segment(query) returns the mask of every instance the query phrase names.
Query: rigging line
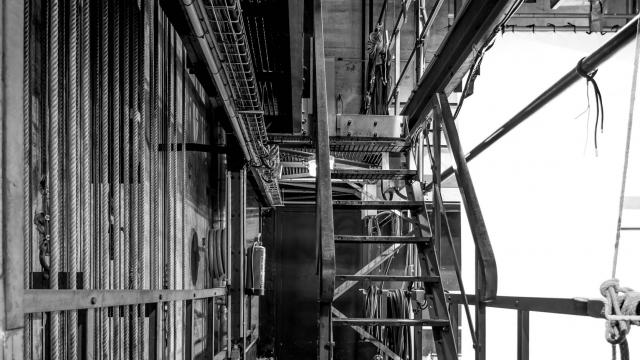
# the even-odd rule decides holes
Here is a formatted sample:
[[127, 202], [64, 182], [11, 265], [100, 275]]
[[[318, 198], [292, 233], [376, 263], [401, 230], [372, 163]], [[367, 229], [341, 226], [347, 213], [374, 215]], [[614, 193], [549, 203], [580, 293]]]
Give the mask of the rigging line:
[[614, 248], [614, 253], [612, 271], [612, 278], [616, 278], [617, 263], [618, 261], [619, 245], [621, 230], [621, 224], [624, 202], [624, 198], [629, 158], [629, 153], [631, 138], [637, 88], [637, 80], [639, 67], [640, 43], [640, 22], [637, 23], [636, 40], [634, 63], [632, 85], [630, 98], [629, 113], [626, 138], [624, 162], [623, 167], [621, 188], [619, 201], [616, 237]]

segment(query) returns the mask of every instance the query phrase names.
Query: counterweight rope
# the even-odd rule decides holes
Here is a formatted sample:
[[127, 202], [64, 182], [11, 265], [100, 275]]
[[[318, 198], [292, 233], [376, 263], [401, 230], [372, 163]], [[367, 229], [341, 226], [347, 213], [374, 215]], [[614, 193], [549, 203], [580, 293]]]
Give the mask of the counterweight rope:
[[630, 150], [631, 139], [637, 89], [637, 79], [639, 67], [640, 45], [640, 21], [636, 30], [635, 52], [633, 73], [626, 138], [624, 158], [618, 213], [612, 270], [612, 278], [604, 282], [600, 288], [601, 293], [606, 299], [605, 305], [606, 331], [605, 337], [608, 342], [612, 344], [612, 358], [616, 358], [615, 345], [619, 346], [622, 360], [629, 359], [629, 350], [626, 336], [630, 329], [630, 324], [640, 325], [640, 316], [637, 315], [640, 302], [640, 294], [628, 288], [620, 287], [619, 282], [615, 277], [617, 268], [622, 219]]

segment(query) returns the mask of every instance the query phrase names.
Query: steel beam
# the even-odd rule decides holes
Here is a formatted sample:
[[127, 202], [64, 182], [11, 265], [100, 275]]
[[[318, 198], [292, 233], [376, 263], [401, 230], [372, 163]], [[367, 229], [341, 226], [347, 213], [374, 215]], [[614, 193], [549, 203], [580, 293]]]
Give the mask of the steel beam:
[[245, 308], [244, 303], [244, 282], [245, 238], [246, 210], [246, 170], [243, 168], [239, 169], [232, 169], [229, 175], [230, 193], [231, 199], [229, 203], [230, 207], [230, 243], [231, 255], [230, 259], [231, 269], [231, 275], [229, 285], [229, 308], [230, 338], [232, 344], [236, 344], [241, 347], [240, 352], [243, 353], [246, 345], [244, 318], [245, 318], [244, 312]]
[[333, 350], [331, 316], [331, 303], [334, 297], [335, 283], [335, 251], [332, 200], [332, 191], [330, 163], [330, 147], [328, 117], [328, 103], [326, 87], [326, 76], [323, 25], [323, 19], [322, 0], [314, 0], [314, 42], [315, 68], [316, 134], [316, 148], [317, 170], [316, 186], [317, 190], [316, 206], [318, 246], [319, 250], [318, 269], [320, 274], [319, 305], [319, 312], [318, 323], [319, 327], [318, 358], [324, 360], [330, 360], [333, 356]]
[[64, 290], [30, 289], [25, 290], [23, 303], [24, 313], [37, 313], [86, 309], [96, 309], [96, 308], [165, 302], [172, 302], [217, 297], [226, 295], [226, 288], [212, 288], [199, 290]]
[[401, 114], [409, 117], [408, 124], [410, 128], [423, 117], [428, 102], [433, 95], [440, 93], [450, 94], [459, 83], [464, 75], [471, 67], [476, 50], [490, 37], [503, 16], [517, 0], [469, 0], [457, 18], [455, 23], [444, 39], [421, 79], [419, 85], [408, 101]]

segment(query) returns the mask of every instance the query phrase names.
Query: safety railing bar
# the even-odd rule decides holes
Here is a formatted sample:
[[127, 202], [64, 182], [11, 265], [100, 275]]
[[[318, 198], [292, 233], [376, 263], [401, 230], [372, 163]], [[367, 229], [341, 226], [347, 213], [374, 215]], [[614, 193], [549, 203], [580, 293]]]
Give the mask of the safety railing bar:
[[425, 37], [435, 22], [436, 16], [444, 3], [444, 0], [437, 0], [437, 1], [432, 8], [427, 21], [424, 26], [413, 48], [408, 59], [405, 64], [401, 73], [394, 86], [386, 103], [387, 107], [391, 102], [391, 100], [397, 97], [396, 93], [398, 88], [411, 61], [416, 53], [418, 48], [421, 47]]
[[[566, 315], [585, 316], [604, 319], [604, 309], [605, 303], [603, 299], [573, 298], [556, 298], [534, 297], [502, 296], [496, 296], [494, 300], [489, 302], [484, 302], [483, 305], [490, 308], [496, 308], [527, 311], [531, 312], [550, 313]], [[448, 301], [453, 304], [461, 304], [463, 300], [461, 294], [457, 293], [449, 293], [447, 296]], [[476, 294], [467, 294], [466, 296], [468, 303], [472, 304], [476, 302], [477, 298]]]
[[135, 305], [163, 302], [173, 302], [197, 299], [202, 299], [218, 297], [226, 294], [226, 288], [213, 288], [197, 290], [60, 290], [24, 289], [24, 313], [34, 313], [88, 309], [93, 309], [105, 307]]
[[[442, 214], [445, 225], [447, 240], [451, 249], [452, 255], [454, 262], [454, 269], [457, 281], [462, 295], [464, 308], [474, 348], [478, 349], [478, 341], [474, 324], [472, 318], [469, 303], [466, 297], [466, 292], [462, 278], [460, 262], [456, 250], [446, 208], [444, 207], [444, 203], [441, 192], [440, 183], [440, 179], [435, 179], [439, 171], [440, 161], [439, 139], [441, 136], [441, 124], [434, 127], [434, 149], [437, 145], [435, 157], [430, 143], [428, 134], [429, 132], [429, 126], [425, 130], [426, 136], [424, 136], [426, 143], [426, 147], [434, 175], [434, 182], [439, 185], [433, 187], [434, 207], [434, 212]], [[437, 121], [440, 122], [442, 120], [434, 118], [433, 122]], [[438, 219], [437, 215], [435, 218]]]

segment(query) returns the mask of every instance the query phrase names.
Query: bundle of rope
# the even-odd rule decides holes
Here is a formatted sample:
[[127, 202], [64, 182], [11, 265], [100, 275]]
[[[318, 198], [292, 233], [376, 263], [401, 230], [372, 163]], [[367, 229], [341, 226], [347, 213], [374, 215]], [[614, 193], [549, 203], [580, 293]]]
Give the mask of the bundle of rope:
[[640, 325], [640, 296], [640, 292], [636, 292], [629, 288], [621, 287], [618, 279], [611, 279], [604, 282], [600, 287], [600, 291], [605, 300], [604, 316], [607, 320], [605, 326], [605, 338], [613, 347], [612, 352], [614, 360], [616, 357], [615, 345], [619, 345], [622, 360], [629, 359], [629, 349], [626, 337], [630, 330], [630, 325]]
[[[390, 289], [384, 291], [384, 297], [382, 288], [373, 285], [365, 290], [364, 309], [364, 316], [368, 318], [383, 318], [383, 306], [386, 311], [386, 318], [393, 319], [409, 319], [412, 311], [409, 301], [403, 289]], [[391, 350], [402, 358], [407, 358], [411, 353], [412, 346], [409, 326], [390, 326], [383, 329], [379, 326], [369, 326], [366, 330], [378, 340], [386, 345]], [[386, 302], [383, 298], [386, 298]]]

